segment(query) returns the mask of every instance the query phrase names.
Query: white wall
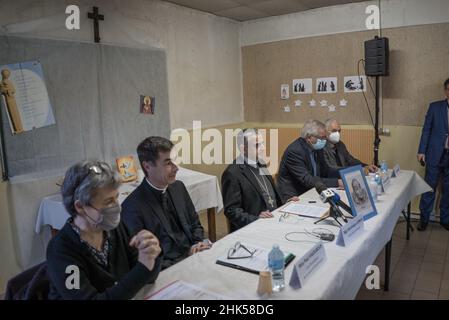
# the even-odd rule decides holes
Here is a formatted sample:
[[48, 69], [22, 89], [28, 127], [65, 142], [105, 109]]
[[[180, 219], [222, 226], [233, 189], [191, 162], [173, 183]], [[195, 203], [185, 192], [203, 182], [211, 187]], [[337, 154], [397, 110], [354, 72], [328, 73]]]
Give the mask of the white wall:
[[333, 34], [366, 30], [366, 20], [368, 16], [365, 12], [366, 7], [370, 5], [378, 5], [380, 9], [381, 28], [388, 28], [428, 24], [449, 22], [449, 0], [376, 0], [322, 8], [291, 14], [254, 20], [242, 23], [241, 30], [241, 45], [243, 46], [276, 41]]
[[[163, 2], [148, 0], [101, 0], [97, 1], [83, 0], [31, 0], [0, 0], [0, 34], [91, 42], [93, 37], [92, 21], [86, 18], [93, 5], [97, 5], [105, 16], [105, 20], [100, 23], [101, 39], [102, 43], [147, 48], [161, 48], [166, 51], [167, 59], [168, 83], [171, 127], [191, 129], [193, 120], [203, 120], [203, 126], [209, 126], [243, 121], [240, 42], [239, 37], [239, 23], [223, 18]], [[12, 201], [8, 191], [8, 184], [0, 182], [0, 256], [4, 258], [0, 268], [0, 294], [2, 293], [8, 279], [30, 263], [35, 263], [40, 254], [43, 236], [36, 236], [33, 231], [39, 200], [44, 196], [37, 191], [42, 190], [38, 185], [35, 192], [22, 192], [23, 200], [18, 203], [26, 207], [18, 207], [17, 201]], [[81, 10], [81, 30], [70, 31], [65, 28], [65, 7], [70, 4], [78, 4]], [[17, 232], [25, 233], [30, 237], [29, 248], [19, 248]], [[17, 225], [17, 209], [30, 215], [28, 221], [20, 221], [21, 226]], [[48, 182], [49, 187], [46, 195], [56, 192], [54, 183]], [[25, 252], [26, 258], [20, 256]]]
[[[191, 129], [193, 120], [202, 120], [204, 126], [241, 122], [243, 118], [239, 29], [239, 23], [231, 20], [164, 2], [149, 0], [75, 0], [71, 1], [51, 0], [28, 1], [19, 0], [15, 1], [0, 1], [0, 32], [15, 35], [84, 41], [93, 41], [92, 20], [87, 19], [87, 12], [92, 10], [92, 5], [97, 5], [105, 16], [105, 20], [100, 23], [101, 42], [127, 46], [164, 48], [167, 54], [168, 83], [171, 127]], [[65, 7], [70, 4], [77, 4], [81, 10], [81, 29], [70, 31], [65, 28]]]

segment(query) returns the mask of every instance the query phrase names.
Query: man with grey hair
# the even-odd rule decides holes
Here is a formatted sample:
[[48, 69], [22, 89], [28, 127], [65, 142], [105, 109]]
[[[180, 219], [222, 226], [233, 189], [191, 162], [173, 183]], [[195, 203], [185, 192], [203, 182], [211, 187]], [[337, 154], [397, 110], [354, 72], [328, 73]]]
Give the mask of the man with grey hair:
[[325, 160], [328, 166], [338, 170], [348, 167], [359, 165], [366, 167], [368, 171], [373, 172], [377, 171], [377, 167], [374, 165], [368, 165], [357, 159], [352, 156], [347, 149], [345, 144], [340, 140], [341, 127], [336, 119], [328, 119], [325, 123], [326, 128], [328, 135], [328, 142], [323, 150], [324, 154]]
[[224, 208], [224, 212], [230, 223], [230, 231], [232, 232], [260, 218], [273, 218], [272, 211], [283, 204], [280, 194], [271, 176], [266, 168], [262, 155], [265, 150], [263, 136], [258, 133], [253, 129], [245, 129], [240, 131], [237, 137], [237, 144], [240, 154], [226, 169], [223, 174], [221, 179]]
[[279, 172], [278, 183], [283, 199], [287, 199], [294, 196], [298, 196], [319, 184], [323, 183], [328, 187], [343, 187], [338, 171], [331, 168], [327, 165], [324, 159], [323, 150], [326, 144], [326, 134], [325, 125], [317, 120], [308, 120], [304, 125], [301, 132], [301, 137], [289, 145], [283, 155], [280, 165]]

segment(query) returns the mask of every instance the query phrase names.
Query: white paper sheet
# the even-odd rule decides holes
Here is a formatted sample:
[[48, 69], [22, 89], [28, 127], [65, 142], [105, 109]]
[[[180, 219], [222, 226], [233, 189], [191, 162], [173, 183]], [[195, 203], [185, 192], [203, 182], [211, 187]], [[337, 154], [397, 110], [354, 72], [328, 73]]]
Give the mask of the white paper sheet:
[[146, 300], [229, 300], [229, 298], [204, 289], [193, 284], [180, 280], [182, 281], [176, 281], [152, 295], [146, 298]]

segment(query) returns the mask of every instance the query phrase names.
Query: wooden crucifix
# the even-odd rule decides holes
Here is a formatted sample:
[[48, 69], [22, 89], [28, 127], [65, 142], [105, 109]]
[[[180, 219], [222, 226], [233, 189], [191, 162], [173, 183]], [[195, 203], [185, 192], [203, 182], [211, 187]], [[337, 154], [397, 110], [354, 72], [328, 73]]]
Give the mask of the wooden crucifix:
[[99, 14], [99, 12], [98, 7], [93, 6], [93, 12], [88, 12], [88, 17], [89, 19], [93, 19], [94, 29], [94, 39], [95, 43], [99, 43], [100, 42], [99, 25], [99, 20], [103, 21], [104, 19], [104, 15]]

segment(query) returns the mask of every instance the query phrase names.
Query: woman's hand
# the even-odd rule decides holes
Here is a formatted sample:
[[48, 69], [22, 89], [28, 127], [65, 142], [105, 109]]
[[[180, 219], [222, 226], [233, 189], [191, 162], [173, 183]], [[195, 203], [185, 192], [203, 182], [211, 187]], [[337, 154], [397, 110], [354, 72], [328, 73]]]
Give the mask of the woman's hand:
[[138, 251], [138, 261], [147, 267], [151, 271], [154, 267], [156, 258], [158, 257], [161, 251], [157, 237], [147, 230], [141, 230], [138, 234], [133, 237], [130, 242], [129, 245], [136, 248]]

